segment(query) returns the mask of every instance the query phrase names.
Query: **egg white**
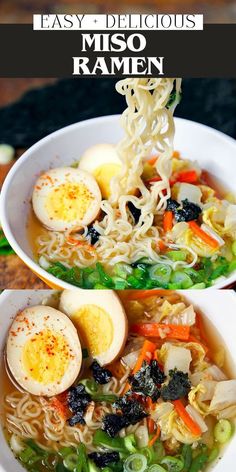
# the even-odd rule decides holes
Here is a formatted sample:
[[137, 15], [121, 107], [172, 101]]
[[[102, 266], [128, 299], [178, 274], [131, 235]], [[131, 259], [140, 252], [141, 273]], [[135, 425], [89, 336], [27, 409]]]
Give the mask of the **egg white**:
[[[69, 229], [75, 229], [81, 226], [89, 225], [96, 217], [100, 211], [101, 201], [101, 193], [98, 185], [94, 177], [89, 173], [82, 170], [69, 167], [61, 167], [50, 170], [39, 177], [35, 184], [32, 197], [32, 201], [33, 209], [37, 217], [49, 230], [60, 231], [65, 231]], [[55, 191], [54, 201], [56, 198], [56, 189], [60, 190], [61, 186], [71, 185], [78, 185], [83, 184], [92, 196], [91, 200], [87, 209], [82, 217], [78, 216], [69, 221], [55, 215], [51, 216], [47, 209], [47, 203], [52, 191]], [[60, 208], [66, 215], [68, 218], [68, 208]], [[81, 209], [83, 206], [81, 199]]]
[[110, 144], [104, 144], [97, 144], [90, 147], [86, 150], [80, 159], [79, 164], [79, 168], [83, 170], [87, 171], [91, 173], [95, 170], [102, 165], [107, 164], [116, 164], [121, 166], [121, 162], [118, 155], [114, 145]]
[[[27, 308], [17, 314], [9, 331], [6, 348], [6, 353], [8, 366], [13, 376], [20, 386], [26, 391], [35, 395], [53, 396], [63, 392], [71, 386], [79, 375], [82, 361], [82, 351], [77, 331], [70, 319], [63, 313], [51, 307], [39, 305]], [[39, 333], [47, 330], [56, 335], [58, 334], [63, 336], [70, 350], [71, 356], [62, 378], [48, 384], [45, 384], [34, 379], [24, 367], [23, 356], [23, 352], [25, 344]]]
[[[114, 291], [110, 290], [63, 290], [60, 301], [60, 310], [73, 319], [73, 317], [80, 309], [89, 305], [94, 305], [99, 307], [107, 313], [109, 317], [109, 321], [113, 324], [113, 338], [108, 349], [93, 357], [98, 361], [100, 365], [105, 365], [110, 363], [118, 357], [121, 352], [122, 352], [127, 339], [128, 327], [126, 314], [122, 304], [119, 298]], [[96, 335], [96, 323], [93, 326], [93, 331]], [[102, 336], [102, 333], [97, 332], [97, 336]], [[104, 321], [104, 334], [106, 329], [106, 325]], [[85, 347], [89, 349], [89, 345]], [[91, 311], [91, 317], [93, 316]]]

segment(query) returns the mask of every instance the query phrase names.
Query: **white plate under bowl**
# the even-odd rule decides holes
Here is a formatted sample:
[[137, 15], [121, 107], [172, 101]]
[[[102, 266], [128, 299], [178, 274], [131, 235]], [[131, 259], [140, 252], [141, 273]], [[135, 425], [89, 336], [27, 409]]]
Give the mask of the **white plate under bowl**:
[[[119, 115], [113, 115], [88, 120], [74, 124], [59, 130], [44, 138], [28, 149], [11, 169], [4, 183], [1, 194], [0, 213], [0, 219], [4, 232], [12, 247], [22, 260], [35, 272], [42, 278], [47, 280], [50, 286], [59, 286], [63, 288], [71, 288], [70, 284], [62, 281], [49, 274], [35, 262], [27, 235], [26, 225], [29, 212], [30, 202], [34, 185], [37, 178], [42, 172], [54, 167], [69, 165], [80, 157], [87, 148], [97, 143], [117, 143], [123, 135], [119, 120]], [[235, 170], [236, 154], [236, 141], [220, 132], [201, 124], [180, 118], [175, 118], [176, 129], [175, 144], [175, 149], [179, 150], [182, 156], [189, 159], [198, 161], [201, 167], [217, 177], [229, 191], [235, 191], [236, 185], [236, 174]], [[236, 271], [224, 280], [219, 280], [213, 287], [222, 288], [236, 281]]]
[[[234, 292], [229, 290], [220, 291], [190, 290], [180, 292], [185, 296], [187, 300], [203, 313], [206, 321], [209, 320], [219, 333], [229, 352], [232, 364], [232, 374], [236, 379], [236, 345], [235, 341], [236, 329], [236, 296]], [[11, 324], [18, 311], [28, 306], [40, 304], [47, 295], [53, 292], [49, 290], [43, 290], [39, 291], [35, 290], [6, 290], [0, 296], [0, 376], [3, 365], [3, 353], [7, 335]], [[20, 464], [15, 458], [7, 444], [0, 423], [0, 472], [24, 472]], [[236, 438], [236, 433], [225, 449], [221, 460], [219, 460], [213, 468], [213, 472], [220, 472], [231, 471], [235, 468], [231, 467], [235, 462]], [[0, 382], [0, 398], [3, 399], [2, 386]], [[1, 421], [2, 407], [0, 413], [0, 419]]]

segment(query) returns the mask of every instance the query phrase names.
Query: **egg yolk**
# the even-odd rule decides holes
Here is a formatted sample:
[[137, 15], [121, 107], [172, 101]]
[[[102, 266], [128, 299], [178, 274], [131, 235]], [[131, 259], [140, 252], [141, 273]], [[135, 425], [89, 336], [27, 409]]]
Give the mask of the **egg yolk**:
[[76, 311], [73, 316], [72, 319], [78, 331], [83, 343], [88, 349], [92, 356], [95, 356], [105, 352], [109, 349], [113, 339], [113, 324], [110, 317], [108, 313], [100, 307], [92, 304], [82, 306], [78, 311]]
[[93, 171], [93, 175], [95, 178], [100, 188], [102, 195], [103, 199], [107, 199], [110, 197], [111, 191], [110, 184], [111, 180], [114, 176], [118, 175], [122, 167], [118, 164], [103, 164], [97, 168]]
[[22, 361], [24, 369], [27, 375], [34, 380], [45, 385], [56, 382], [60, 382], [65, 373], [69, 363], [69, 361], [72, 357], [69, 346], [64, 336], [59, 333], [54, 333], [49, 330], [45, 330], [38, 333], [29, 339], [24, 346], [22, 357]]
[[86, 186], [82, 183], [78, 184], [74, 183], [67, 182], [52, 189], [47, 198], [45, 206], [50, 219], [62, 220], [66, 222], [70, 222], [76, 220], [83, 219], [89, 207], [94, 199], [93, 195]]

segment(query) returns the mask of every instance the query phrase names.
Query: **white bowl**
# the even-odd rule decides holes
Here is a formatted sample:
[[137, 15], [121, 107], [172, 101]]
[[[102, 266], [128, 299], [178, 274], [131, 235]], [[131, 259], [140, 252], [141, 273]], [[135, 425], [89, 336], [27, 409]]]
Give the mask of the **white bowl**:
[[[97, 143], [117, 143], [121, 138], [123, 133], [119, 121], [119, 116], [115, 115], [92, 119], [77, 123], [59, 130], [44, 138], [27, 150], [10, 171], [4, 183], [1, 194], [0, 213], [0, 219], [4, 232], [12, 247], [25, 264], [51, 287], [60, 288], [71, 288], [70, 284], [62, 281], [49, 274], [35, 262], [27, 236], [26, 226], [32, 193], [36, 178], [41, 172], [53, 167], [69, 165], [75, 160], [79, 159], [82, 154], [88, 147]], [[235, 191], [236, 185], [236, 172], [234, 172], [236, 153], [236, 141], [220, 132], [198, 123], [176, 118], [175, 121], [176, 125], [175, 148], [180, 151], [183, 157], [198, 161], [200, 166], [220, 179], [229, 191]], [[226, 279], [218, 281], [213, 287], [222, 288], [236, 281], [236, 271]]]
[[[234, 337], [232, 334], [236, 332], [236, 319], [235, 315], [236, 309], [236, 296], [234, 292], [228, 290], [207, 292], [204, 290], [195, 291], [191, 290], [181, 292], [186, 298], [190, 302], [203, 313], [206, 321], [208, 320], [218, 331], [230, 354], [230, 360], [233, 368], [232, 374], [236, 379], [236, 345]], [[18, 311], [28, 306], [32, 306], [41, 302], [51, 291], [43, 290], [39, 291], [33, 290], [14, 290], [16, 291], [7, 290], [0, 295], [0, 376], [3, 365], [3, 352], [8, 331], [13, 319]], [[20, 464], [15, 458], [7, 444], [1, 426], [0, 429], [0, 472], [8, 472], [13, 470], [16, 472], [24, 472]], [[227, 446], [223, 454], [223, 458], [213, 467], [214, 472], [223, 472], [232, 470], [232, 465], [235, 461], [236, 436], [235, 434]], [[0, 386], [0, 398], [3, 398], [3, 393], [1, 383]], [[0, 413], [2, 415], [2, 407]]]

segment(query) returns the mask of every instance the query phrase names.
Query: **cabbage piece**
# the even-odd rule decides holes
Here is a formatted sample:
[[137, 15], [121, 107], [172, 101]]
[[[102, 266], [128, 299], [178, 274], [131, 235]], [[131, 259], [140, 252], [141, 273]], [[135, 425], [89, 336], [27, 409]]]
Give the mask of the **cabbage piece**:
[[226, 211], [225, 224], [225, 233], [233, 239], [236, 239], [236, 205], [232, 204], [229, 204]]
[[164, 364], [164, 371], [167, 376], [170, 370], [172, 370], [177, 369], [177, 370], [185, 373], [189, 373], [189, 369], [192, 358], [190, 350], [183, 347], [176, 346], [169, 343], [165, 343], [169, 346], [166, 346], [167, 350], [166, 352], [166, 356]]
[[220, 411], [217, 415], [217, 419], [228, 419], [235, 418], [236, 414], [236, 405], [233, 405]]
[[192, 388], [189, 393], [188, 396], [189, 402], [204, 418], [209, 412], [210, 408], [208, 404], [203, 402], [200, 398], [202, 394], [206, 394], [206, 389], [203, 384], [199, 384], [198, 386]]
[[185, 311], [186, 305], [182, 302], [177, 303], [175, 304], [171, 304], [166, 299], [160, 308], [160, 315], [158, 320], [155, 320], [159, 322], [162, 321], [168, 323], [172, 323], [173, 321], [173, 317], [178, 316], [184, 309]]
[[203, 380], [201, 383], [205, 389], [205, 392], [199, 394], [199, 399], [202, 401], [208, 401], [212, 399], [214, 394], [217, 383], [215, 380]]
[[121, 361], [128, 367], [131, 369], [133, 369], [136, 363], [140, 353], [140, 350], [135, 350], [137, 351], [132, 351], [128, 354], [127, 355], [122, 357]]
[[172, 430], [172, 433], [176, 440], [184, 444], [192, 444], [196, 442], [200, 437], [201, 436], [200, 434], [199, 438], [192, 434], [191, 432], [180, 417], [177, 417], [174, 422]]
[[195, 185], [190, 184], [186, 183], [180, 183], [178, 188], [177, 199], [177, 200], [180, 204], [183, 200], [187, 199], [190, 202], [194, 203], [200, 206], [201, 202], [201, 198], [202, 194], [200, 188]]
[[205, 243], [204, 241], [194, 234], [192, 230], [189, 227], [188, 223], [184, 222], [180, 222], [175, 224], [173, 228], [169, 233], [169, 236], [173, 242], [182, 246], [182, 248], [191, 249], [200, 257], [210, 257], [216, 254], [219, 249], [213, 248]]
[[160, 426], [161, 432], [161, 438], [163, 441], [171, 438], [172, 436], [172, 431], [175, 420], [177, 416], [177, 414], [175, 411], [173, 404], [169, 402], [161, 402], [163, 403], [158, 403], [155, 408], [156, 409], [151, 412], [151, 418]]
[[210, 404], [210, 410], [213, 411], [217, 412], [217, 410], [222, 410], [232, 405], [236, 405], [236, 380], [225, 380], [227, 381], [222, 381], [217, 383], [213, 397]]
[[227, 378], [223, 371], [216, 365], [211, 365], [204, 370], [204, 374], [209, 376], [211, 376], [207, 378], [212, 378], [213, 380], [220, 381], [226, 380]]
[[202, 195], [201, 201], [205, 204], [205, 203], [210, 202], [215, 200], [215, 191], [210, 187], [206, 185], [201, 184], [201, 185], [197, 186], [200, 188]]
[[205, 422], [202, 417], [196, 409], [191, 405], [187, 405], [185, 409], [187, 409], [186, 410], [194, 421], [198, 424], [202, 431], [202, 433], [206, 432], [208, 429], [208, 428]]

